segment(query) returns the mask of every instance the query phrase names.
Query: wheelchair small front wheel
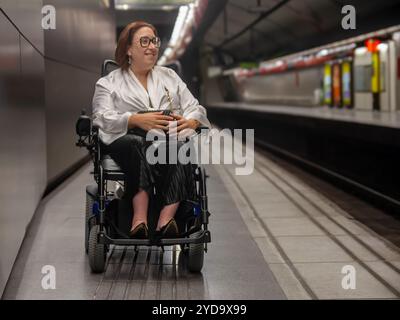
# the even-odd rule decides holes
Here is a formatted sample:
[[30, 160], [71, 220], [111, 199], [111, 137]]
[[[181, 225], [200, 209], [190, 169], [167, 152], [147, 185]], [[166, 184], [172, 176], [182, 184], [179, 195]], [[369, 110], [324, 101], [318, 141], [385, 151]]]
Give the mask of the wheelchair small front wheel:
[[95, 225], [90, 229], [89, 236], [88, 250], [89, 262], [92, 272], [97, 273], [101, 273], [105, 271], [106, 260], [107, 256], [107, 249], [106, 245], [99, 243], [98, 242], [97, 236], [100, 231], [100, 225]]
[[[200, 272], [202, 269], [204, 261], [204, 245], [203, 243], [200, 243], [196, 244], [189, 244], [188, 253], [187, 252], [188, 264], [188, 270], [191, 272]], [[190, 235], [189, 238], [196, 238], [201, 232], [201, 230]]]

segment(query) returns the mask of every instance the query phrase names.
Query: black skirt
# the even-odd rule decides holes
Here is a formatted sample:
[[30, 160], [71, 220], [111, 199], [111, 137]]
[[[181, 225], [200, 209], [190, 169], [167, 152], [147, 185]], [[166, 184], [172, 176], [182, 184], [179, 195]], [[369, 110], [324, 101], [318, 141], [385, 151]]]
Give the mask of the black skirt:
[[[171, 204], [185, 200], [195, 201], [195, 182], [191, 163], [185, 164], [178, 163], [176, 164], [149, 164], [146, 158], [146, 151], [150, 144], [144, 137], [134, 133], [128, 132], [129, 133], [117, 139], [109, 145], [102, 144], [102, 152], [110, 155], [113, 160], [121, 167], [127, 178], [125, 182], [125, 193], [124, 197], [129, 197], [130, 200], [141, 188], [151, 195], [155, 187], [158, 203], [161, 207], [166, 205]], [[184, 142], [178, 142], [178, 151]]]

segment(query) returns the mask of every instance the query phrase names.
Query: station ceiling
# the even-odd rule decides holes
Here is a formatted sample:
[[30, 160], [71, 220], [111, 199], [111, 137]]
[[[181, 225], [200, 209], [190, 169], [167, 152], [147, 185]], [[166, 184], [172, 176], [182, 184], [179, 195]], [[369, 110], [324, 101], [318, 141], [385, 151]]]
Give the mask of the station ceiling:
[[[253, 0], [246, 1], [238, 0], [208, 0], [210, 11], [214, 10], [213, 19], [209, 18], [210, 14], [206, 14], [203, 23], [201, 37], [193, 37], [194, 45], [206, 45], [229, 59], [222, 59], [222, 64], [233, 64], [243, 61], [259, 61], [333, 42], [389, 26], [399, 24], [400, 8], [400, 0], [369, 1], [359, 0]], [[180, 5], [193, 1], [177, 0], [152, 0], [148, 1], [134, 0], [114, 0], [118, 3], [128, 3], [131, 7], [127, 10], [117, 10], [117, 25], [120, 31], [127, 23], [141, 19], [156, 25], [165, 47], [171, 35]], [[342, 7], [350, 4], [356, 8], [356, 30], [344, 30], [341, 26], [341, 21], [344, 16], [341, 12]], [[144, 7], [134, 3], [148, 3]]]
[[[233, 57], [235, 61], [254, 61], [267, 59], [329, 43], [400, 23], [400, 1], [396, 0], [372, 1], [358, 0], [354, 1], [340, 0], [295, 0], [289, 1], [273, 0], [251, 1], [229, 0], [224, 9], [205, 35], [204, 43]], [[342, 25], [342, 20], [345, 15], [341, 13], [342, 7], [349, 4], [356, 8], [356, 30], [343, 30]], [[246, 31], [241, 34], [239, 33], [261, 17], [260, 21]]]

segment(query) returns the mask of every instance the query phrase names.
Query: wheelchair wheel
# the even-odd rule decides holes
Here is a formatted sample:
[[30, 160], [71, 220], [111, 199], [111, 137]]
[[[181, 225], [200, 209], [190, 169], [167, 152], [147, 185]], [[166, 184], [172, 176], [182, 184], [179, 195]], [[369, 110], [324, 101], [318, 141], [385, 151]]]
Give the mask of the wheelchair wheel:
[[[203, 266], [204, 258], [204, 246], [203, 242], [198, 244], [189, 244], [188, 253], [188, 270], [191, 272], [200, 272]], [[194, 238], [198, 236], [201, 231], [199, 231], [189, 235], [189, 238]]]
[[89, 237], [90, 230], [92, 226], [96, 224], [95, 223], [94, 219], [92, 219], [89, 221], [90, 216], [91, 217], [93, 210], [93, 205], [94, 201], [92, 197], [87, 192], [86, 194], [86, 199], [85, 218], [85, 248], [86, 254], [88, 253], [88, 249]]
[[98, 243], [97, 236], [100, 230], [100, 225], [95, 225], [90, 229], [89, 236], [88, 251], [89, 259], [89, 263], [91, 270], [95, 273], [99, 273], [104, 272], [105, 268], [106, 261], [107, 255], [107, 249], [106, 245]]

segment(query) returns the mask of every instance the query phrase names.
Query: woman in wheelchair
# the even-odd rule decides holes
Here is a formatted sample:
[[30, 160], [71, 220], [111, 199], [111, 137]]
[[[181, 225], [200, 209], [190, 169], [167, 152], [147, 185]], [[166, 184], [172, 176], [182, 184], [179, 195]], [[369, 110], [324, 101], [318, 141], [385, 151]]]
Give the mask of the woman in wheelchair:
[[[146, 159], [146, 149], [148, 145], [144, 136], [138, 133], [156, 129], [168, 132], [173, 120], [177, 128], [178, 135], [184, 133], [185, 129], [195, 129], [200, 126], [211, 127], [206, 115], [206, 111], [191, 94], [186, 85], [172, 69], [156, 65], [160, 44], [160, 39], [154, 26], [142, 21], [137, 21], [126, 26], [119, 38], [115, 54], [116, 61], [120, 67], [99, 80], [96, 84], [93, 100], [93, 122], [99, 129], [99, 136], [102, 143], [102, 150], [114, 159], [127, 176], [125, 196], [132, 197], [133, 216], [130, 234], [132, 238], [148, 238], [147, 216], [149, 207], [149, 196], [155, 187], [161, 209], [155, 235], [165, 238], [172, 238], [178, 236], [178, 228], [174, 217], [181, 201], [195, 197], [195, 186], [191, 164], [163, 164], [150, 165]], [[170, 113], [163, 112], [168, 109]]]

